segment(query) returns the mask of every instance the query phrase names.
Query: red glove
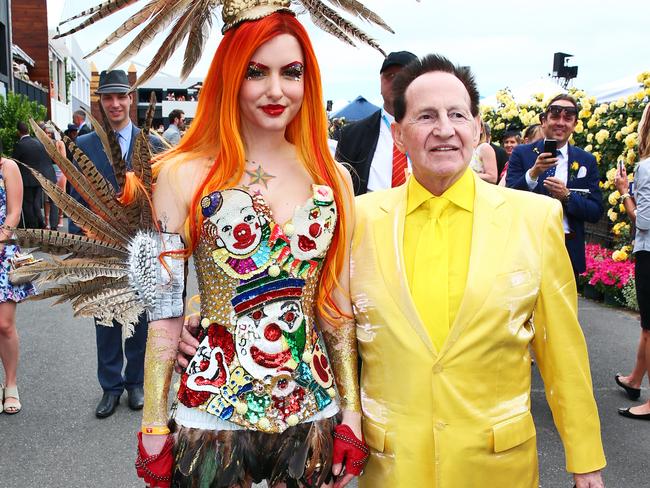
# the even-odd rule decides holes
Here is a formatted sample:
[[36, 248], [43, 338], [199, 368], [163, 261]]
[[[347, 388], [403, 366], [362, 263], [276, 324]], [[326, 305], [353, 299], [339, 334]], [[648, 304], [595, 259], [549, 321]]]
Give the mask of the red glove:
[[161, 452], [157, 455], [149, 456], [144, 447], [142, 441], [142, 432], [138, 432], [138, 455], [135, 464], [138, 477], [142, 478], [148, 487], [153, 488], [169, 488], [171, 483], [171, 477], [173, 461], [173, 452], [172, 454], [173, 443], [172, 436], [168, 435], [165, 443]]
[[350, 427], [344, 424], [340, 424], [334, 428], [333, 455], [333, 464], [342, 463], [345, 458], [345, 472], [356, 476], [360, 475], [369, 457], [369, 450], [364, 440], [359, 440], [350, 428]]

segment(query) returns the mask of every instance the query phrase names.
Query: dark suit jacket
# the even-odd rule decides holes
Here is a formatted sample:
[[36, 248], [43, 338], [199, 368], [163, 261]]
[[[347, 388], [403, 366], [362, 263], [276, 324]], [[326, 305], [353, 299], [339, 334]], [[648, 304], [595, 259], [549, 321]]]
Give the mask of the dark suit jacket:
[[92, 130], [89, 126], [88, 124], [84, 123], [84, 124], [78, 132], [78, 137], [92, 132]]
[[[52, 161], [44, 147], [36, 138], [28, 136], [21, 139], [16, 143], [12, 154], [12, 158], [19, 161], [36, 170], [52, 182], [56, 183], [56, 176]], [[40, 187], [39, 183], [29, 170], [19, 165], [20, 170], [23, 181], [23, 186], [28, 187]]]
[[[568, 174], [567, 189], [587, 189], [588, 193], [572, 191], [568, 200], [564, 205], [564, 210], [570, 228], [573, 233], [573, 237], [565, 241], [575, 273], [582, 273], [585, 269], [585, 251], [584, 222], [596, 223], [601, 217], [604, 210], [601, 191], [599, 187], [600, 178], [595, 157], [589, 153], [575, 146], [568, 145]], [[507, 187], [530, 191], [525, 178], [525, 174], [534, 164], [539, 154], [543, 152], [544, 139], [532, 144], [517, 145], [510, 157], [506, 180]], [[540, 194], [549, 195], [542, 183], [546, 177], [542, 175], [538, 179], [537, 185], [532, 191]], [[576, 161], [580, 168], [585, 167], [586, 174], [578, 176], [583, 170], [572, 171], [571, 166]]]
[[366, 118], [349, 124], [343, 127], [336, 150], [336, 160], [345, 163], [349, 165], [348, 169], [352, 176], [355, 195], [360, 195], [366, 193], [370, 169], [380, 132], [381, 116], [381, 109]]
[[[99, 171], [113, 187], [117, 191], [119, 190], [113, 168], [105, 152], [100, 139], [96, 132], [92, 132], [76, 138], [76, 144], [91, 160]], [[130, 167], [131, 158], [136, 136], [141, 130], [134, 125], [133, 127], [130, 146], [126, 156], [127, 167]], [[82, 234], [82, 229], [70, 220], [69, 223], [69, 232], [77, 234]], [[72, 186], [69, 193], [78, 201], [86, 205], [86, 203]]]

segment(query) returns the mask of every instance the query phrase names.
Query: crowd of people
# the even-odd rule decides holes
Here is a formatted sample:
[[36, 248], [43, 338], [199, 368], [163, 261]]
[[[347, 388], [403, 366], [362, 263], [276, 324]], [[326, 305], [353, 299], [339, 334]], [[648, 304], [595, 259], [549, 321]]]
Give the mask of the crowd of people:
[[[471, 70], [436, 54], [419, 58], [406, 50], [387, 54], [378, 72], [384, 106], [369, 117], [342, 127], [334, 156], [329, 146], [318, 63], [306, 30], [287, 7], [224, 15], [225, 31], [203, 86], [195, 118], [184, 134], [184, 112], [173, 110], [163, 136], [169, 147], [154, 160], [156, 184], [152, 200], [165, 257], [193, 258], [199, 283], [200, 313], [186, 317], [178, 285], [154, 288], [160, 298], [141, 316], [132, 338], [122, 338], [122, 328], [96, 324], [98, 377], [103, 394], [94, 413], [99, 419], [114, 415], [125, 390], [129, 409], [144, 410], [135, 467], [148, 487], [245, 486], [267, 479], [271, 486], [343, 486], [359, 475], [359, 487], [464, 486], [538, 487], [537, 449], [530, 405], [531, 349], [544, 381], [553, 417], [565, 448], [566, 465], [578, 488], [601, 488], [605, 460], [585, 341], [577, 316], [577, 277], [585, 268], [585, 223], [598, 221], [604, 212], [595, 157], [568, 142], [578, 121], [579, 104], [569, 94], [550, 99], [538, 125], [506, 133], [498, 145], [491, 142], [489, 127], [480, 120], [478, 89]], [[628, 214], [636, 223], [635, 257], [642, 330], [634, 371], [614, 379], [632, 400], [639, 399], [641, 382], [650, 367], [648, 259], [650, 116], [646, 108], [639, 129], [640, 162], [633, 196], [623, 167], [618, 170], [616, 184]], [[0, 185], [0, 219], [5, 239], [18, 223], [22, 207], [26, 226], [59, 228], [59, 215], [46, 205], [38, 181], [3, 158]], [[5, 372], [4, 412], [20, 412], [16, 380], [18, 341], [15, 325], [15, 304], [36, 291], [29, 283], [13, 284], [7, 278], [15, 245], [4, 244], [0, 282], [0, 351]], [[102, 71], [97, 92], [128, 168], [139, 129], [129, 117], [133, 94], [125, 71]], [[14, 157], [42, 172], [50, 181], [66, 185], [43, 148], [22, 123]], [[120, 188], [97, 132], [80, 135], [85, 124], [76, 119], [67, 132], [117, 192]], [[618, 411], [625, 417], [650, 420], [650, 402]], [[167, 410], [173, 368], [181, 375], [173, 417]], [[185, 276], [162, 265], [177, 285]], [[71, 221], [69, 232], [83, 232]]]

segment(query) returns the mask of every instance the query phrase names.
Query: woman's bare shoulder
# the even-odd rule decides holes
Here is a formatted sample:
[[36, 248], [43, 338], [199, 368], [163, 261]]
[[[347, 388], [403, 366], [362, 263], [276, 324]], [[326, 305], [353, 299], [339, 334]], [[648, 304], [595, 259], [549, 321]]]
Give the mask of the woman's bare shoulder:
[[182, 205], [187, 206], [209, 170], [212, 161], [208, 158], [194, 158], [185, 160], [173, 160], [163, 162], [157, 177], [156, 190], [154, 194], [174, 194]]
[[20, 174], [19, 165], [13, 160], [8, 158], [0, 158], [0, 169], [5, 176], [10, 175], [15, 175]]

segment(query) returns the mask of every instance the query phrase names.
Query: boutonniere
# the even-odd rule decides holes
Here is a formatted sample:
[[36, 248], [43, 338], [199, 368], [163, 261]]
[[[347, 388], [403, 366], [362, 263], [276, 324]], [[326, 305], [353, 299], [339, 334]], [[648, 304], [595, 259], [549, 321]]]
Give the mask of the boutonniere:
[[583, 167], [581, 168], [579, 163], [575, 160], [569, 167], [569, 180], [573, 180], [577, 178], [575, 177], [580, 177], [580, 169], [586, 169]]
[[535, 154], [540, 154], [539, 151], [540, 150], [536, 147], [534, 147], [533, 150], [533, 152], [537, 153]]

